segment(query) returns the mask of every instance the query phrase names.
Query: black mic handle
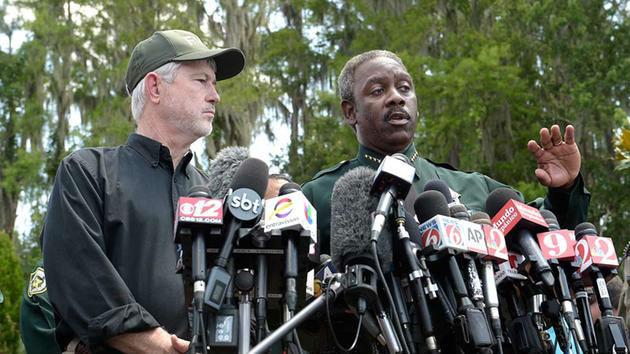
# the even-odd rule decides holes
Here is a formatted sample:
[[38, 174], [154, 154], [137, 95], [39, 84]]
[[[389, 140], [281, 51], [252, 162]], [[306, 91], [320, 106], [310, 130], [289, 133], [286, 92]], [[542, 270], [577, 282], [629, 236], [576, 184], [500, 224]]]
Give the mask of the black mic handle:
[[257, 342], [261, 342], [266, 336], [266, 327], [265, 327], [267, 315], [267, 296], [268, 288], [267, 290], [268, 268], [267, 255], [263, 254], [258, 254], [256, 257], [256, 296], [255, 303], [256, 305], [255, 309], [256, 313], [256, 332]]
[[[397, 233], [399, 236], [399, 243], [404, 254], [404, 259], [405, 271], [408, 275], [408, 279], [411, 285], [411, 291], [412, 295], [420, 321], [422, 332], [425, 338], [426, 347], [429, 352], [439, 352], [436, 338], [435, 338], [433, 325], [422, 284], [423, 273], [419, 266], [409, 235], [405, 228], [405, 217], [403, 201], [398, 199], [397, 205], [394, 209], [396, 215]], [[413, 343], [411, 343], [410, 347], [413, 347]]]
[[588, 353], [588, 348], [582, 327], [581, 326], [581, 322], [576, 316], [574, 312], [574, 302], [573, 302], [566, 273], [563, 267], [556, 261], [553, 264], [556, 271], [558, 280], [557, 285], [560, 295], [560, 300], [562, 301], [561, 310], [566, 323], [576, 342], [584, 353]]
[[285, 302], [290, 315], [295, 312], [297, 304], [297, 292], [296, 281], [298, 274], [298, 253], [296, 239], [297, 235], [297, 231], [290, 230], [283, 233], [286, 237], [285, 260], [285, 268], [284, 272], [285, 282]]
[[551, 268], [547, 261], [543, 256], [539, 246], [534, 237], [527, 229], [520, 229], [517, 234], [513, 235], [518, 246], [522, 254], [527, 257], [536, 273], [536, 274], [548, 289], [553, 288], [555, 281]]
[[386, 275], [389, 287], [391, 289], [392, 295], [395, 305], [395, 309], [397, 313], [400, 320], [403, 332], [403, 339], [408, 343], [408, 348], [412, 354], [415, 354], [416, 352], [415, 346], [413, 344], [413, 338], [411, 334], [410, 325], [411, 321], [410, 320], [406, 302], [403, 295], [400, 283], [396, 276], [391, 272]]
[[582, 277], [578, 272], [574, 272], [573, 275], [572, 284], [576, 300], [576, 303], [581, 324], [582, 324], [584, 335], [590, 353], [597, 353], [597, 344], [590, 306], [588, 295], [585, 289]]
[[206, 260], [205, 235], [202, 230], [195, 228], [192, 231], [193, 238], [192, 247], [192, 253], [191, 268], [193, 283], [193, 302], [192, 325], [192, 337], [189, 346], [188, 354], [207, 354], [205, 335], [202, 323], [204, 320], [203, 311], [206, 271]]
[[596, 295], [597, 300], [602, 316], [613, 316], [613, 308], [607, 288], [606, 281], [602, 273], [597, 266], [591, 266], [591, 276], [592, 282], [594, 286], [593, 289]]
[[457, 308], [458, 306], [458, 312], [461, 313], [466, 309], [473, 306], [472, 302], [468, 296], [467, 289], [463, 277], [456, 259], [454, 255], [450, 254], [447, 257], [448, 272], [450, 276], [452, 282], [452, 286], [456, 297], [458, 301]]
[[547, 353], [541, 340], [533, 320], [529, 315], [515, 317], [509, 324], [508, 327], [509, 338], [511, 339], [513, 349], [515, 354], [545, 354]]

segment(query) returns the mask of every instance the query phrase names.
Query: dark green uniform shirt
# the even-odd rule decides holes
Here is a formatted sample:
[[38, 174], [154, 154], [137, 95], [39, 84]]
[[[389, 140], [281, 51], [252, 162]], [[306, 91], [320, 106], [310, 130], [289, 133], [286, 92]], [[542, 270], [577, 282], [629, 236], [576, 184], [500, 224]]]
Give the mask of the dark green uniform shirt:
[[[461, 172], [446, 164], [437, 164], [419, 156], [413, 144], [401, 153], [410, 158], [416, 169], [416, 174], [413, 185], [414, 189], [418, 194], [422, 192], [425, 185], [428, 181], [436, 179], [443, 180], [451, 189], [460, 194], [460, 202], [473, 211], [485, 211], [485, 202], [489, 193], [498, 187], [509, 187], [477, 172]], [[304, 184], [303, 191], [317, 211], [319, 235], [319, 253], [330, 254], [330, 214], [332, 190], [336, 181], [348, 171], [359, 166], [367, 166], [376, 170], [384, 156], [361, 145], [358, 154], [354, 159], [341, 162], [331, 168], [323, 170], [316, 174], [311, 181]], [[543, 203], [545, 208], [554, 212], [563, 227], [572, 228], [579, 223], [585, 221], [590, 198], [590, 194], [584, 186], [582, 179], [579, 175], [576, 183], [570, 191], [550, 188], [547, 197], [538, 201], [536, 206], [541, 207]]]
[[43, 268], [43, 263], [41, 260], [30, 275], [29, 283], [24, 290], [20, 310], [20, 334], [27, 353], [32, 354], [51, 354], [62, 353], [57, 343], [55, 332], [56, 326], [53, 308], [48, 298], [45, 276]]

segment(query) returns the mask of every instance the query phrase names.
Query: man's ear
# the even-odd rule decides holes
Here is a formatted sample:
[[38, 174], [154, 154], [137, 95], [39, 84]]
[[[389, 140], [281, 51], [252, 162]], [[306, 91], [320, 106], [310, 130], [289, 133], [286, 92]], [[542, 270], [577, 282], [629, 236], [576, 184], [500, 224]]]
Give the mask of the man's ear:
[[146, 96], [151, 102], [158, 103], [160, 99], [162, 88], [163, 83], [160, 77], [154, 72], [149, 72], [145, 77], [145, 90]]
[[343, 100], [341, 103], [341, 107], [344, 117], [344, 122], [354, 128], [356, 124], [356, 113], [355, 104], [352, 102], [348, 100]]

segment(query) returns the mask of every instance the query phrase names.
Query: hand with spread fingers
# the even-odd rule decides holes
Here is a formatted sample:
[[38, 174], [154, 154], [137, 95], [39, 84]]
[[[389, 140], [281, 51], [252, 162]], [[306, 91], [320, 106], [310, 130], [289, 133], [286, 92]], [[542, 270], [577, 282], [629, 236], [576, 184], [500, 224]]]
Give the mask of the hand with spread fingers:
[[563, 140], [559, 125], [553, 125], [550, 130], [546, 128], [540, 129], [540, 145], [535, 141], [531, 139], [528, 143], [528, 149], [536, 159], [537, 163], [536, 176], [541, 184], [551, 188], [562, 188], [567, 189], [572, 187], [580, 170], [581, 160], [581, 156], [577, 145], [574, 138], [574, 126], [568, 125], [565, 130], [565, 135]]

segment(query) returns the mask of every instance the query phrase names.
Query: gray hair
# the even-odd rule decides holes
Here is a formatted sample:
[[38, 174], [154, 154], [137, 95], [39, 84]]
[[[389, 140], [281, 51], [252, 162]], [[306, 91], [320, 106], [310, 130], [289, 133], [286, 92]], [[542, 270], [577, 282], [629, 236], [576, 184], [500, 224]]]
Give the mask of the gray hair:
[[353, 102], [354, 72], [360, 65], [372, 59], [380, 57], [390, 58], [391, 59], [398, 63], [407, 71], [407, 70], [401, 59], [395, 54], [389, 51], [383, 50], [372, 50], [353, 57], [345, 64], [338, 78], [338, 86], [341, 100]]
[[[144, 109], [145, 103], [145, 77], [137, 85], [131, 95], [131, 110], [133, 119], [137, 122]], [[181, 66], [183, 62], [169, 62], [152, 71], [157, 74], [166, 82], [170, 84], [174, 81], [177, 71]], [[207, 61], [215, 72], [216, 74], [216, 62], [212, 59], [208, 59]]]

